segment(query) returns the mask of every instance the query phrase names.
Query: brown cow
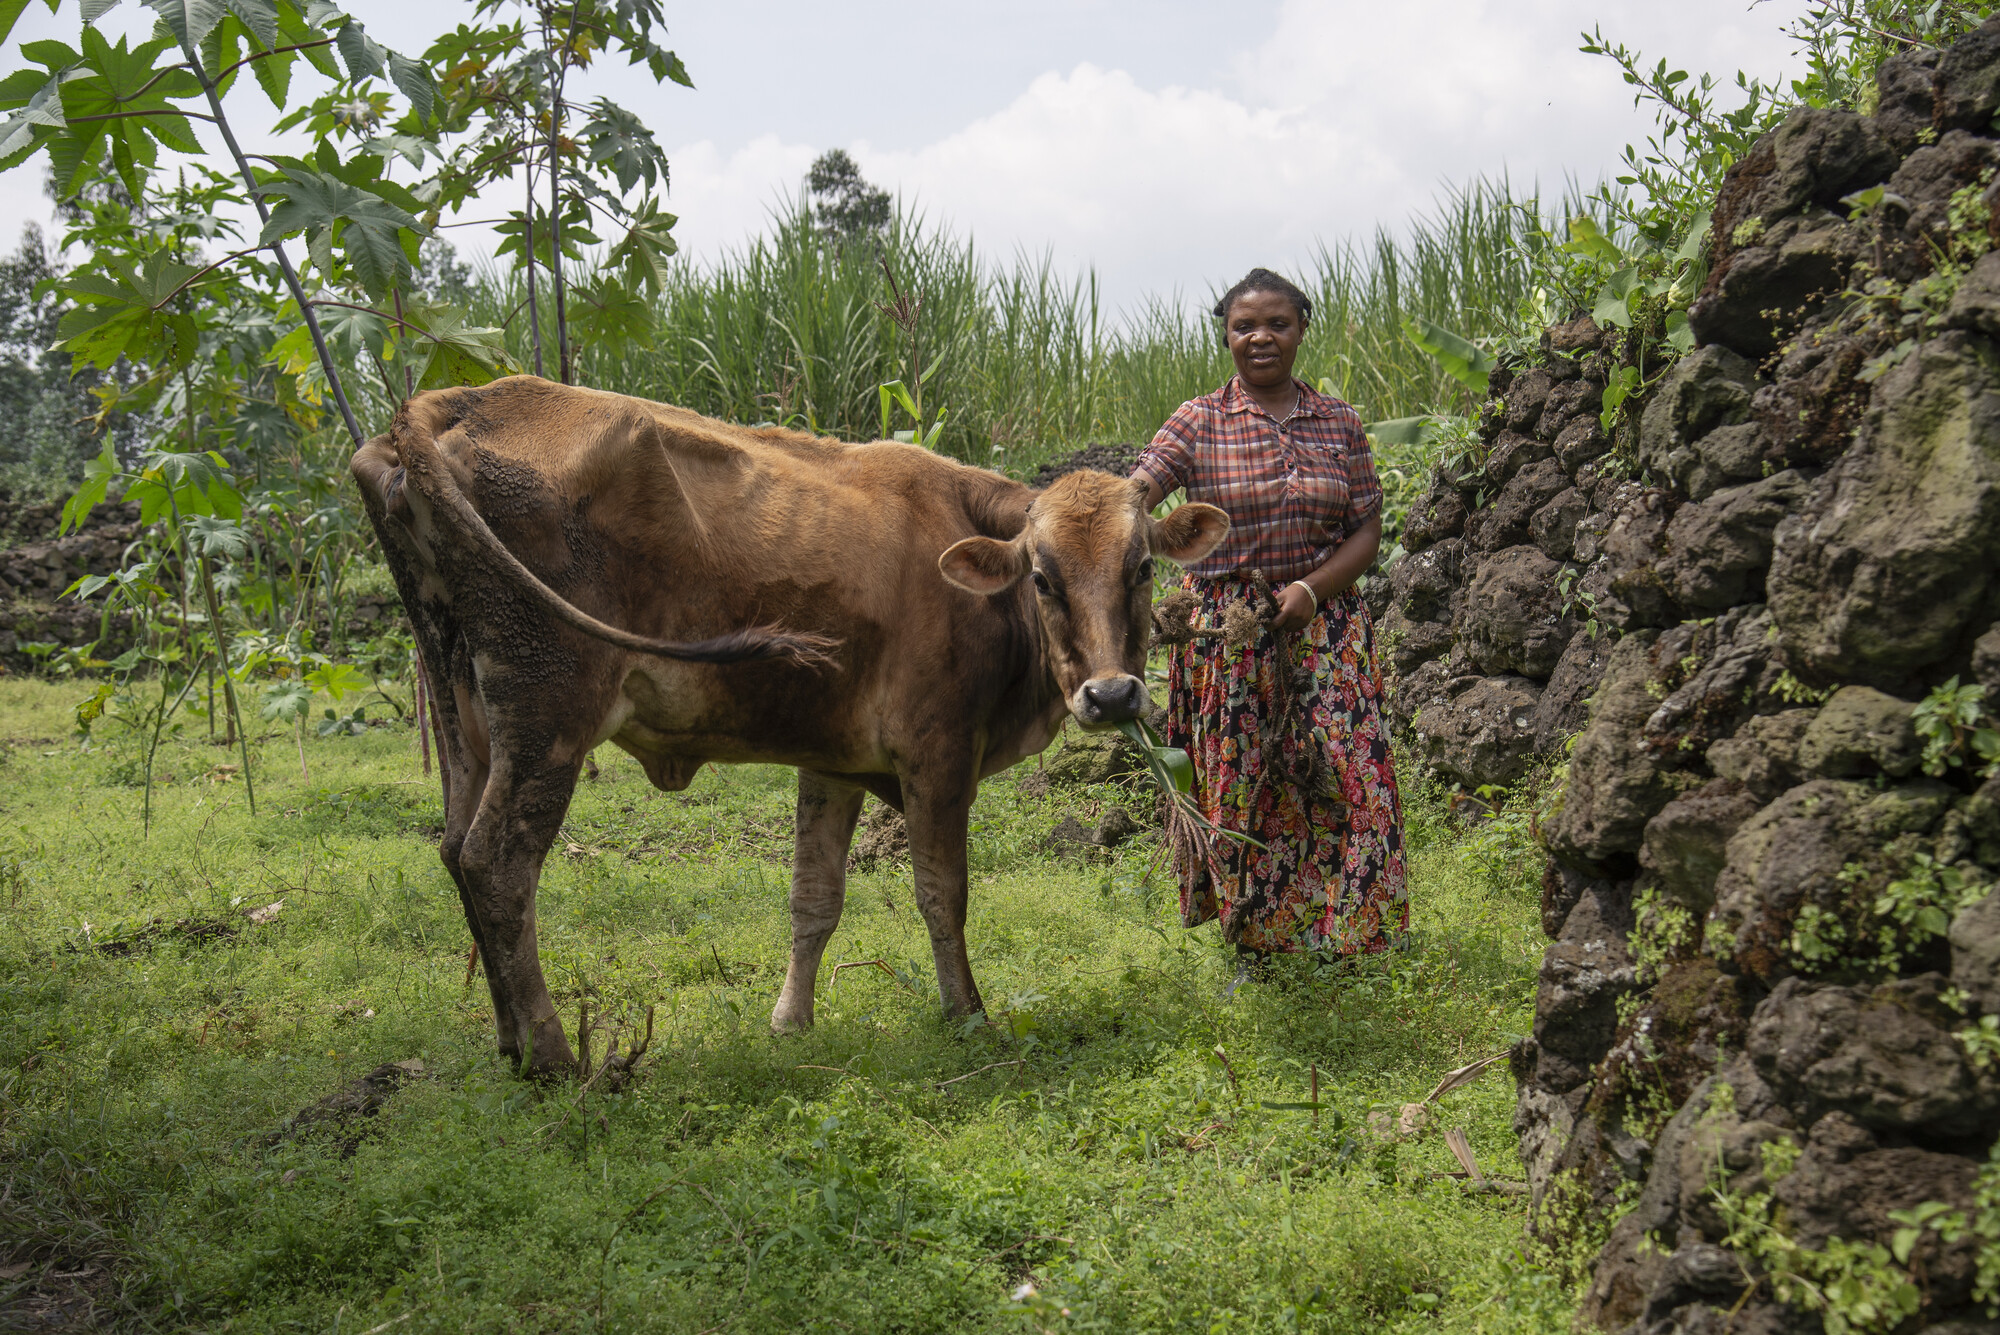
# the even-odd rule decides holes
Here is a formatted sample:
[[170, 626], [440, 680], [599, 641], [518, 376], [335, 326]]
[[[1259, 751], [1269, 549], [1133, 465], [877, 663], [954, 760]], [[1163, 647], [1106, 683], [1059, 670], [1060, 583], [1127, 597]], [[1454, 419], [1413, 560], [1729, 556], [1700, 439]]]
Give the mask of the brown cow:
[[588, 751], [608, 739], [636, 757], [658, 789], [684, 789], [704, 762], [767, 762], [799, 767], [790, 967], [771, 1022], [779, 1032], [811, 1024], [817, 964], [843, 909], [845, 856], [865, 792], [906, 814], [919, 905], [930, 931], [944, 1009], [954, 1016], [982, 1009], [964, 945], [968, 813], [979, 780], [1045, 748], [1067, 712], [1089, 727], [1130, 719], [1148, 707], [1142, 680], [1154, 552], [1185, 562], [1211, 551], [1229, 526], [1221, 510], [1193, 503], [1153, 521], [1137, 483], [1098, 473], [1070, 474], [1042, 492], [903, 443], [846, 444], [786, 431], [739, 428], [657, 403], [517, 376], [482, 387], [421, 394], [351, 464], [414, 626], [444, 722], [448, 811], [442, 849], [487, 969], [503, 1053], [544, 1072], [574, 1061], [538, 965], [534, 887]]

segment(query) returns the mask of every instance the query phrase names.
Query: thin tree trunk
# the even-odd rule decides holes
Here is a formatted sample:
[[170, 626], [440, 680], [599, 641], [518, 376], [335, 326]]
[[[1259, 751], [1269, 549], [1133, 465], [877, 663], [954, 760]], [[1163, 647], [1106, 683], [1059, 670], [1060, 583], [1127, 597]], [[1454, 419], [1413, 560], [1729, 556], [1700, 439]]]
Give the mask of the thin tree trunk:
[[545, 377], [545, 372], [537, 292], [533, 219], [534, 199], [533, 167], [531, 158], [525, 167], [527, 198], [524, 216], [524, 239], [526, 259], [527, 294], [535, 372], [538, 377]]
[[551, 252], [556, 321], [558, 371], [561, 383], [571, 384], [570, 350], [566, 324], [566, 296], [561, 247], [561, 171], [559, 149], [567, 52], [583, 10], [581, 3], [572, 6], [570, 26], [562, 46], [554, 55], [552, 72], [549, 138], [549, 159], [551, 202]]
[[205, 556], [200, 561], [209, 612], [217, 646], [217, 656], [221, 659], [224, 691], [229, 714], [232, 738], [239, 746], [246, 792], [251, 816], [256, 815], [253, 774], [248, 749], [247, 729], [242, 725], [240, 708], [234, 688], [234, 680], [229, 669], [227, 636], [222, 624], [219, 603], [215, 593], [211, 572]]
[[551, 250], [555, 309], [558, 371], [561, 383], [570, 384], [569, 350], [566, 325], [566, 295], [563, 271], [559, 151], [559, 111], [561, 103], [561, 86], [559, 78], [555, 83], [549, 139], [549, 158], [551, 201]]
[[[269, 247], [278, 261], [285, 282], [299, 308], [339, 411], [357, 450], [366, 442], [346, 396], [338, 368], [332, 358], [312, 305], [281, 241], [274, 240]], [[262, 196], [255, 177], [226, 117], [215, 83], [209, 76], [193, 47], [184, 43], [183, 50], [191, 69], [203, 87], [218, 129], [237, 167], [261, 222], [268, 224], [269, 210]]]
[[[398, 329], [399, 335], [408, 333], [404, 320], [404, 305], [401, 291], [399, 287], [392, 290], [395, 313], [399, 323]], [[403, 355], [403, 374], [405, 390], [404, 401], [414, 397], [413, 377], [407, 354]]]

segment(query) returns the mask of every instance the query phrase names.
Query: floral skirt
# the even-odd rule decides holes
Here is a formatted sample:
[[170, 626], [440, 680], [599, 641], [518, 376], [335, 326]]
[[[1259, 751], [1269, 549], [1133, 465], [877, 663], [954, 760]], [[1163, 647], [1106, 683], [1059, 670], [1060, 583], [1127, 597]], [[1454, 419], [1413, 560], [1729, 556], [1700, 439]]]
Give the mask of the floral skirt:
[[[1195, 768], [1194, 797], [1205, 819], [1220, 829], [1253, 836], [1264, 848], [1205, 831], [1179, 843], [1176, 858], [1183, 922], [1190, 927], [1221, 917], [1225, 937], [1247, 948], [1276, 952], [1332, 950], [1343, 954], [1383, 950], [1409, 923], [1400, 799], [1383, 716], [1383, 690], [1370, 615], [1351, 589], [1325, 602], [1304, 629], [1281, 636], [1261, 627], [1254, 643], [1235, 647], [1213, 638], [1174, 648], [1170, 661], [1167, 743], [1187, 750]], [[1187, 578], [1183, 584], [1198, 597], [1197, 623], [1220, 626], [1226, 606], [1256, 599], [1247, 578]], [[1302, 669], [1280, 679], [1282, 655]], [[1296, 694], [1290, 716], [1304, 726], [1286, 728], [1286, 700]], [[1318, 758], [1299, 754], [1306, 745], [1321, 749]]]

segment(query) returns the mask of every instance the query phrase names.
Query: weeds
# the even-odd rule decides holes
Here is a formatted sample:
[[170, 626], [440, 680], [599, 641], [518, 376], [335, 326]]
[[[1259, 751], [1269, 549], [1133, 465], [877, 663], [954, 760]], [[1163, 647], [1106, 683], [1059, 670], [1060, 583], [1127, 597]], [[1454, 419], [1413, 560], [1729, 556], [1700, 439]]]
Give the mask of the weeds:
[[[764, 1030], [784, 970], [791, 774], [757, 767], [705, 771], [685, 793], [657, 794], [622, 756], [580, 788], [566, 825], [581, 854], [549, 859], [537, 925], [559, 1012], [617, 1018], [634, 1041], [654, 1008], [653, 1043], [621, 1088], [524, 1085], [493, 1056], [489, 1002], [467, 969], [458, 896], [419, 831], [438, 819], [406, 724], [304, 741], [319, 788], [271, 765], [254, 824], [235, 785], [188, 780], [159, 787], [150, 840], [89, 781], [137, 746], [12, 751], [4, 805], [15, 872], [0, 900], [0, 1209], [12, 1262], [67, 1272], [87, 1257], [116, 1273], [123, 1312], [164, 1328], [441, 1330], [518, 1328], [1015, 1330], [1067, 1305], [1077, 1329], [1554, 1330], [1567, 1321], [1568, 1292], [1512, 1257], [1520, 1207], [1433, 1176], [1458, 1166], [1435, 1137], [1363, 1152], [1367, 1108], [1419, 1099], [1443, 1073], [1500, 1050], [1528, 1025], [1540, 946], [1533, 881], [1512, 853], [1467, 854], [1440, 807], [1411, 795], [1415, 927], [1403, 950], [1360, 961], [1279, 960], [1270, 981], [1221, 998], [1234, 962], [1207, 931], [1183, 931], [1144, 838], [1090, 868], [1056, 861], [1040, 845], [1063, 811], [1134, 800], [1116, 787], [1031, 798], [1004, 775], [985, 784], [973, 814], [971, 936], [991, 1023], [941, 1024], [906, 868], [856, 873], [832, 959], [858, 963], [822, 988], [816, 1029], [781, 1042]], [[415, 1057], [428, 1072], [339, 1136], [264, 1137], [356, 1075]], [[1436, 1101], [1489, 1175], [1516, 1176], [1508, 1082], [1488, 1075]], [[283, 898], [284, 912], [229, 939], [161, 929], [125, 953], [66, 949], [82, 923], [220, 921]], [[46, 736], [66, 700], [58, 686], [0, 681], [0, 730]], [[249, 740], [252, 754], [299, 745], [290, 726]]]

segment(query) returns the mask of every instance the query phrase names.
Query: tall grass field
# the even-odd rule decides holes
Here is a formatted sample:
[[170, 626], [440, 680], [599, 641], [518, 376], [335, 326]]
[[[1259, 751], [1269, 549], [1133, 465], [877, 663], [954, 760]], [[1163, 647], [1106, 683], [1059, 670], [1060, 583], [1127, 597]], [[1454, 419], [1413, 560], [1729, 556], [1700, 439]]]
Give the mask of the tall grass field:
[[[946, 415], [937, 448], [963, 460], [1026, 476], [1042, 461], [1093, 441], [1144, 442], [1184, 400], [1220, 386], [1233, 369], [1210, 309], [1219, 293], [1203, 290], [1155, 298], [1120, 316], [1102, 308], [1093, 274], [1062, 274], [1045, 255], [989, 256], [972, 241], [915, 217], [901, 216], [884, 237], [829, 242], [802, 204], [775, 217], [769, 233], [709, 262], [679, 261], [648, 313], [649, 331], [634, 340], [590, 338], [593, 318], [631, 329], [631, 312], [596, 313], [578, 297], [582, 383], [680, 405], [736, 423], [775, 422], [857, 440], [876, 439], [883, 428], [878, 385], [932, 373], [923, 393], [926, 423]], [[1310, 384], [1324, 382], [1371, 421], [1472, 408], [1470, 393], [1405, 336], [1403, 321], [1417, 316], [1474, 338], [1510, 330], [1534, 292], [1523, 239], [1542, 219], [1543, 201], [1499, 183], [1479, 182], [1450, 193], [1403, 232], [1322, 246], [1307, 271], [1288, 275], [1310, 294], [1316, 311], [1295, 372]], [[517, 278], [488, 271], [476, 278], [471, 295], [479, 322], [508, 327], [511, 349], [525, 365], [532, 361], [524, 291]], [[891, 276], [918, 308], [913, 337], [883, 310], [892, 301]]]

